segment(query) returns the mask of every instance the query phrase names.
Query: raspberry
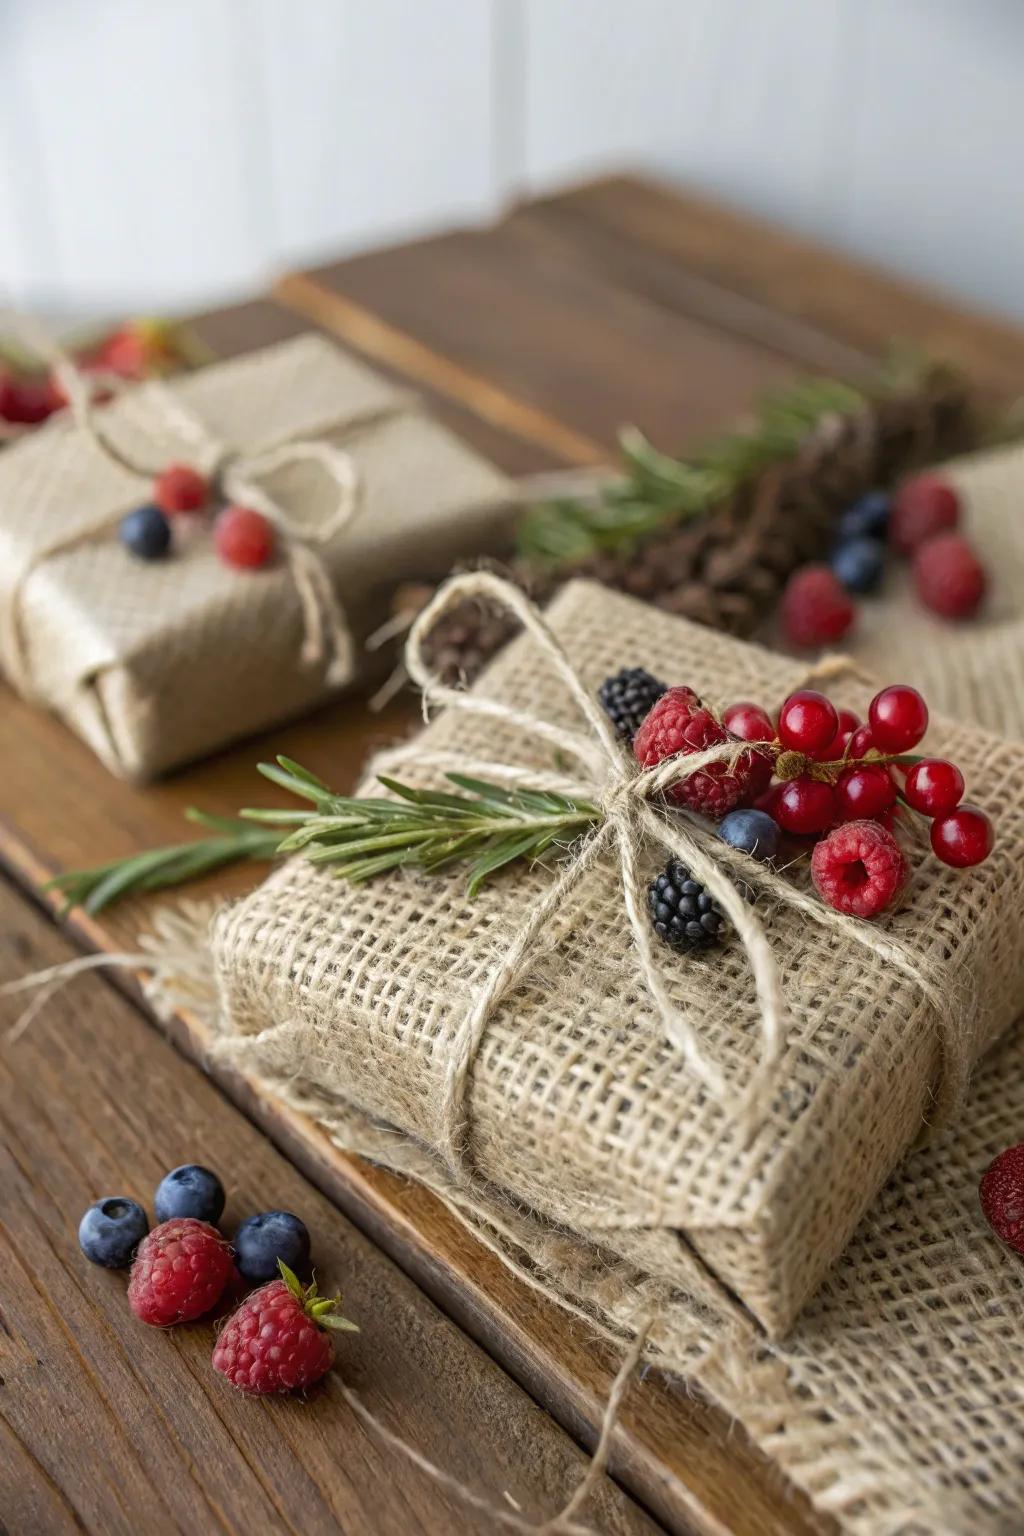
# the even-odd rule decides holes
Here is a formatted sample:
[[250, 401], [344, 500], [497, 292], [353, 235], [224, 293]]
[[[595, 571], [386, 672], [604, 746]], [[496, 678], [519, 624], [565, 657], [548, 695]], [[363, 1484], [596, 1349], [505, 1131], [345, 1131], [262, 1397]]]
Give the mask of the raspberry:
[[791, 575], [781, 599], [780, 616], [784, 635], [796, 647], [809, 648], [837, 640], [849, 630], [854, 621], [856, 609], [849, 596], [829, 567], [823, 564], [810, 564]]
[[907, 860], [891, 832], [876, 822], [862, 820], [846, 823], [836, 828], [814, 848], [811, 863], [812, 882], [824, 901], [838, 911], [864, 918], [873, 917], [890, 905], [904, 888], [908, 874]]
[[1024, 1142], [1002, 1151], [991, 1163], [980, 1181], [979, 1192], [982, 1211], [996, 1235], [1018, 1253], [1024, 1254]]
[[217, 1340], [212, 1357], [213, 1368], [242, 1392], [258, 1395], [286, 1392], [311, 1386], [327, 1373], [333, 1363], [334, 1347], [329, 1330], [358, 1331], [357, 1326], [333, 1312], [341, 1298], [320, 1298], [315, 1281], [306, 1289], [288, 1267], [281, 1262], [281, 1277], [270, 1281], [248, 1297], [226, 1323]]
[[[672, 756], [691, 754], [731, 739], [729, 733], [688, 687], [675, 687], [667, 690], [653, 706], [638, 730], [633, 743], [634, 756], [642, 767], [651, 767]], [[761, 754], [748, 750], [740, 753], [731, 771], [729, 759], [711, 763], [689, 777], [669, 786], [665, 793], [668, 798], [712, 819], [719, 819], [749, 795], [759, 794], [766, 786], [770, 775], [770, 766]]]
[[230, 1247], [212, 1225], [190, 1218], [169, 1220], [154, 1228], [140, 1243], [131, 1271], [127, 1297], [132, 1310], [143, 1322], [156, 1326], [167, 1326], [202, 1316], [216, 1304], [230, 1279], [234, 1268]]
[[914, 556], [912, 573], [918, 595], [925, 607], [943, 617], [953, 619], [970, 618], [978, 611], [989, 584], [987, 574], [970, 544], [961, 534], [949, 532], [935, 535], [920, 546]]
[[191, 466], [184, 464], [172, 464], [155, 478], [153, 489], [153, 502], [165, 513], [170, 515], [201, 510], [206, 504], [209, 494], [209, 486], [205, 477]]
[[269, 522], [258, 511], [238, 506], [229, 506], [218, 516], [214, 528], [214, 540], [217, 551], [224, 563], [239, 568], [257, 569], [267, 564], [274, 551], [274, 531]]
[[939, 475], [923, 472], [903, 482], [893, 499], [888, 528], [889, 539], [894, 548], [902, 554], [909, 554], [926, 539], [939, 532], [956, 526], [960, 513], [959, 499], [953, 487]]

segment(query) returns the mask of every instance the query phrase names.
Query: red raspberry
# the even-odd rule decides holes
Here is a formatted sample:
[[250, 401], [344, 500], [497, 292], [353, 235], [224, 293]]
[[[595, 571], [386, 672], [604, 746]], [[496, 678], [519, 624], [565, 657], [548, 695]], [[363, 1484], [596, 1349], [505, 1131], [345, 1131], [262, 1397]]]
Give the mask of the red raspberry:
[[132, 1310], [143, 1322], [156, 1326], [166, 1326], [200, 1317], [216, 1305], [231, 1278], [234, 1268], [230, 1247], [213, 1225], [191, 1218], [175, 1218], [153, 1228], [140, 1244], [129, 1276], [128, 1299]]
[[274, 532], [270, 523], [258, 511], [238, 506], [229, 506], [218, 516], [214, 528], [214, 541], [218, 554], [226, 564], [239, 568], [257, 569], [267, 564], [274, 552]]
[[790, 644], [802, 648], [811, 648], [837, 640], [849, 630], [854, 621], [856, 610], [848, 594], [826, 564], [810, 564], [791, 575], [781, 599], [780, 614], [783, 631]]
[[205, 477], [190, 465], [182, 464], [172, 464], [156, 477], [153, 488], [153, 502], [166, 514], [170, 515], [201, 510], [206, 504], [209, 494], [209, 486]]
[[812, 880], [819, 894], [826, 903], [841, 912], [865, 918], [873, 917], [890, 905], [902, 891], [908, 876], [907, 860], [891, 832], [877, 822], [862, 820], [842, 824], [814, 847], [811, 863]]
[[281, 1278], [269, 1282], [251, 1294], [226, 1323], [215, 1344], [212, 1359], [214, 1368], [241, 1391], [259, 1396], [309, 1387], [329, 1371], [334, 1359], [334, 1345], [329, 1330], [358, 1331], [357, 1326], [334, 1312], [340, 1298], [318, 1298], [315, 1280], [307, 1289], [280, 1260]]
[[932, 535], [956, 526], [960, 513], [959, 499], [954, 488], [940, 476], [932, 473], [922, 473], [902, 482], [893, 499], [888, 530], [889, 542], [902, 554], [909, 554]]
[[980, 1202], [984, 1215], [997, 1236], [1017, 1252], [1024, 1255], [1024, 1142], [1004, 1150], [994, 1159], [982, 1177], [979, 1188]]
[[918, 595], [925, 607], [941, 616], [952, 619], [970, 618], [978, 611], [989, 584], [987, 574], [969, 542], [961, 534], [949, 532], [935, 535], [920, 546], [914, 556], [912, 573]]
[[[672, 756], [691, 754], [731, 739], [730, 734], [688, 687], [675, 687], [668, 690], [653, 706], [634, 737], [633, 748], [636, 759], [642, 767], [651, 767]], [[770, 777], [770, 767], [761, 754], [751, 751], [741, 752], [732, 772], [729, 759], [711, 763], [691, 776], [672, 785], [665, 792], [668, 798], [710, 818], [719, 819], [750, 795], [757, 795], [765, 788]]]

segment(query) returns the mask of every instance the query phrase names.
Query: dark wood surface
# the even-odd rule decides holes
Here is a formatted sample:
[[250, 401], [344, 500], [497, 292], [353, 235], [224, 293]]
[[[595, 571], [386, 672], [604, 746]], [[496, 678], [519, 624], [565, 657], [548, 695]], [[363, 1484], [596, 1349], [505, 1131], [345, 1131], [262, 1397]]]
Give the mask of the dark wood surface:
[[[13, 1530], [114, 1529], [148, 1474], [161, 1510], [151, 1528], [304, 1529], [462, 1531], [476, 1526], [433, 1488], [365, 1440], [329, 1388], [308, 1405], [269, 1405], [224, 1404], [207, 1390], [200, 1330], [143, 1339], [145, 1369], [129, 1357], [130, 1330], [111, 1277], [81, 1270], [72, 1238], [76, 1212], [108, 1174], [143, 1194], [162, 1164], [199, 1154], [194, 1139], [239, 1170], [235, 1200], [299, 1204], [312, 1213], [329, 1276], [358, 1298], [393, 1297], [398, 1319], [358, 1341], [353, 1378], [398, 1429], [480, 1491], [508, 1490], [545, 1513], [593, 1435], [617, 1361], [614, 1354], [508, 1273], [426, 1192], [338, 1152], [315, 1127], [234, 1076], [214, 1088], [186, 1058], [201, 1060], [205, 1041], [197, 1020], [175, 1022], [176, 1056], [151, 1027], [127, 975], [82, 982], [46, 1009], [30, 1036], [3, 1052], [2, 1132], [16, 1162], [0, 1194], [18, 1278], [29, 1277], [16, 1328], [0, 1337], [13, 1393], [1, 1387], [10, 1460], [0, 1517]], [[421, 390], [445, 420], [512, 474], [610, 458], [619, 424], [633, 419], [666, 447], [723, 424], [797, 369], [855, 370], [881, 353], [894, 331], [945, 348], [1002, 394], [1024, 388], [1024, 338], [1018, 330], [975, 316], [748, 220], [640, 181], [617, 178], [516, 210], [494, 230], [449, 235], [283, 279], [272, 298], [196, 318], [196, 330], [215, 354], [228, 357], [318, 324]], [[58, 871], [180, 837], [186, 804], [227, 811], [256, 798], [255, 761], [284, 749], [345, 790], [370, 749], [411, 725], [408, 703], [373, 718], [358, 700], [344, 701], [142, 791], [114, 782], [56, 720], [4, 694], [0, 698], [0, 862], [27, 895]], [[627, 1399], [610, 1466], [629, 1497], [605, 1491], [604, 1528], [644, 1529], [639, 1504], [667, 1529], [744, 1536], [829, 1530], [718, 1411], [651, 1375]], [[6, 972], [25, 972], [64, 942], [5, 890]], [[95, 921], [70, 914], [65, 940], [106, 951], [133, 947], [147, 904], [133, 902]], [[249, 869], [210, 882], [207, 892], [236, 893], [258, 877]], [[428, 1369], [430, 1335], [454, 1369]], [[0, 1286], [9, 1323], [13, 1293]]]

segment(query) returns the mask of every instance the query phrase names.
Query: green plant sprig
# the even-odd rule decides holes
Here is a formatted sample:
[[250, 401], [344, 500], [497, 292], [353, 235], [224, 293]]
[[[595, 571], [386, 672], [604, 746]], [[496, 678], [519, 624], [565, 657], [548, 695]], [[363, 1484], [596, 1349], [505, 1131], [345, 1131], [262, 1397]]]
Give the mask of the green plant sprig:
[[590, 802], [547, 791], [503, 787], [454, 773], [446, 776], [462, 793], [421, 790], [382, 776], [380, 781], [391, 797], [339, 797], [320, 779], [290, 759], [281, 756], [272, 764], [259, 764], [262, 776], [312, 806], [308, 809], [249, 808], [233, 820], [190, 809], [187, 818], [214, 831], [210, 837], [155, 850], [57, 876], [48, 886], [64, 894], [68, 906], [79, 905], [94, 914], [123, 897], [176, 886], [241, 860], [267, 860], [295, 853], [352, 881], [362, 881], [406, 864], [431, 871], [459, 862], [469, 863], [468, 895], [474, 896], [485, 879], [518, 859], [534, 861], [565, 851], [585, 829], [601, 820], [601, 810]]

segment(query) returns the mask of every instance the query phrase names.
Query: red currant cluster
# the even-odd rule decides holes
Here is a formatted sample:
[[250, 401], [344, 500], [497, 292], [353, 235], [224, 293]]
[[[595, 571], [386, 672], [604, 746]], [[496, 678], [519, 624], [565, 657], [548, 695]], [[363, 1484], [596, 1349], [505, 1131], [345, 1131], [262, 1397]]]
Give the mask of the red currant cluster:
[[[75, 360], [79, 369], [86, 374], [111, 374], [134, 380], [165, 371], [183, 361], [172, 326], [160, 320], [137, 320], [124, 323], [95, 345], [77, 352]], [[40, 425], [68, 404], [63, 390], [55, 374], [27, 368], [18, 361], [0, 366], [0, 421], [13, 429], [27, 429]]]
[[[128, 513], [120, 525], [121, 542], [139, 559], [152, 560], [164, 558], [172, 547], [172, 520], [182, 515], [191, 516], [204, 512], [211, 501], [211, 487], [206, 477], [190, 465], [173, 464], [154, 479], [151, 502]], [[266, 565], [273, 555], [275, 544], [273, 528], [264, 516], [251, 508], [229, 505], [218, 513], [213, 526], [214, 545], [223, 563], [236, 568], [256, 569]]]
[[796, 837], [817, 839], [811, 862], [812, 879], [821, 897], [838, 910], [864, 917], [874, 916], [895, 901], [906, 882], [909, 867], [892, 831], [898, 815], [914, 811], [929, 819], [931, 847], [940, 861], [960, 869], [981, 863], [992, 850], [994, 829], [983, 811], [962, 801], [964, 778], [954, 763], [914, 753], [928, 729], [928, 711], [924, 699], [913, 687], [892, 684], [872, 698], [866, 723], [813, 689], [800, 689], [786, 698], [775, 722], [759, 704], [744, 701], [730, 706], [719, 721], [688, 688], [670, 688], [657, 699], [634, 736], [634, 755], [645, 768], [674, 755], [692, 753], [733, 739], [738, 745], [735, 757], [710, 764], [670, 787], [667, 797], [717, 821], [724, 840], [749, 851], [775, 847], [779, 830]]

